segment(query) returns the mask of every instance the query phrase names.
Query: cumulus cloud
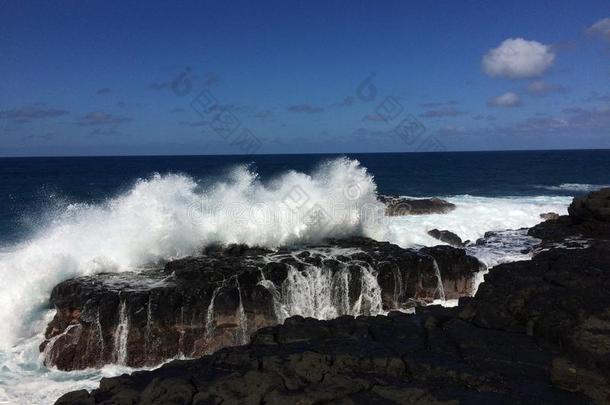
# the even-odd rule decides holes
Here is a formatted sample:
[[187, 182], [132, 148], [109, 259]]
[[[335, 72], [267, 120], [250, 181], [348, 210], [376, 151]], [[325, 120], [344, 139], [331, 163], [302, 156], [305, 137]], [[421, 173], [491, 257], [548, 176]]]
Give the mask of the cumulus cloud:
[[482, 63], [483, 69], [485, 73], [492, 77], [504, 77], [516, 79], [539, 76], [552, 66], [555, 59], [555, 54], [551, 46], [535, 41], [530, 41], [520, 38], [513, 38], [504, 40], [497, 48], [491, 49], [483, 56]]
[[515, 107], [521, 105], [521, 100], [517, 93], [512, 92], [508, 92], [503, 94], [488, 101], [488, 105], [494, 107]]
[[603, 37], [608, 40], [610, 40], [610, 18], [603, 18], [596, 22], [587, 29], [587, 33], [591, 35], [598, 35]]

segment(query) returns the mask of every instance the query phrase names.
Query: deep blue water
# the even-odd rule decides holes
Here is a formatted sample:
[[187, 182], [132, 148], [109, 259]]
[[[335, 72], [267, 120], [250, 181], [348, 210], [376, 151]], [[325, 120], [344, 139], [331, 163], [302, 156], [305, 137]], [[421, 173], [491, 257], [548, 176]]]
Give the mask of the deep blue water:
[[[338, 156], [347, 156], [358, 159], [374, 176], [380, 193], [416, 196], [446, 196], [467, 194], [481, 196], [575, 195], [584, 193], [588, 185], [610, 185], [610, 150], [591, 151], [552, 151], [472, 152], [324, 155], [262, 155], [246, 158], [238, 156], [175, 156], [127, 157], [0, 158], [0, 242], [16, 241], [30, 233], [45, 212], [66, 203], [85, 202], [98, 202], [129, 189], [138, 178], [146, 178], [155, 173], [185, 173], [205, 183], [222, 178], [228, 169], [238, 164], [251, 164], [264, 181], [288, 170], [310, 172], [320, 161]], [[578, 187], [569, 184], [579, 184], [584, 186]]]

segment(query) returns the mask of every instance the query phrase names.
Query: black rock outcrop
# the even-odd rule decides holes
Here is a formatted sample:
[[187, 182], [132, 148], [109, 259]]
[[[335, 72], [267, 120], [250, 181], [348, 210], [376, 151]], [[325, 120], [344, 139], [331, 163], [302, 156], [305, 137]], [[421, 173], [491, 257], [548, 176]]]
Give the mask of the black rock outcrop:
[[387, 316], [345, 316], [326, 321], [300, 317], [288, 318], [283, 325], [263, 328], [256, 332], [248, 345], [226, 348], [200, 359], [172, 362], [156, 370], [140, 372], [102, 380], [97, 390], [68, 393], [58, 400], [57, 405], [120, 403], [152, 404], [289, 403], [311, 404], [318, 403], [475, 404], [492, 403], [581, 404], [594, 403], [605, 404], [610, 398], [610, 299], [606, 292], [610, 286], [609, 246], [601, 244], [577, 251], [561, 249], [536, 256], [533, 260], [497, 266], [491, 270], [475, 297], [462, 299], [458, 307], [448, 308], [433, 306], [417, 308], [416, 315], [392, 312]]
[[456, 208], [454, 204], [444, 200], [437, 198], [413, 199], [401, 197], [396, 197], [381, 195], [377, 198], [386, 205], [385, 215], [390, 216], [417, 215], [440, 214], [448, 213]]
[[575, 198], [568, 209], [569, 215], [551, 219], [541, 223], [530, 229], [529, 235], [548, 241], [561, 241], [574, 237], [602, 239], [610, 239], [610, 188], [604, 188], [597, 191], [592, 192], [585, 196]]
[[46, 339], [40, 346], [47, 365], [64, 370], [80, 369], [114, 363], [135, 366], [154, 365], [178, 356], [195, 357], [214, 352], [223, 347], [247, 343], [250, 335], [260, 328], [281, 323], [290, 316], [298, 315], [329, 319], [344, 315], [374, 315], [394, 309], [404, 309], [428, 303], [436, 299], [453, 299], [473, 294], [476, 274], [482, 269], [482, 263], [462, 251], [445, 245], [417, 251], [365, 238], [330, 240], [322, 245], [284, 248], [274, 251], [237, 245], [207, 248], [199, 255], [169, 262], [164, 267], [135, 272], [105, 273], [71, 279], [58, 284], [52, 291], [51, 303], [57, 311], [45, 334]]
[[456, 247], [461, 247], [465, 245], [465, 244], [459, 236], [451, 231], [445, 230], [431, 229], [433, 230], [428, 231], [428, 235], [436, 239], [449, 244]]

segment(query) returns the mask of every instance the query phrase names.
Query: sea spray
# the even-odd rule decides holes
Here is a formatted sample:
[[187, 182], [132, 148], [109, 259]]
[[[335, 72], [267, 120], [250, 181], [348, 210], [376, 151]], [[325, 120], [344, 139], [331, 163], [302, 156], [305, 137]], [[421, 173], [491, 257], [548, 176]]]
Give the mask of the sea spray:
[[[298, 242], [317, 241], [329, 236], [343, 236], [360, 234], [383, 240], [387, 230], [370, 212], [383, 212], [383, 205], [376, 200], [376, 186], [371, 175], [355, 160], [337, 159], [324, 163], [310, 174], [290, 171], [266, 183], [246, 167], [238, 167], [232, 171], [227, 180], [202, 188], [195, 179], [179, 174], [157, 175], [138, 181], [126, 192], [99, 204], [72, 204], [52, 222], [26, 242], [3, 250], [0, 254], [0, 276], [4, 281], [0, 288], [0, 324], [4, 325], [0, 337], [0, 347], [6, 350], [20, 338], [32, 335], [23, 319], [39, 318], [38, 309], [46, 305], [52, 287], [67, 278], [105, 271], [115, 272], [131, 270], [143, 264], [182, 257], [196, 253], [203, 246], [214, 243], [242, 243], [272, 247]], [[323, 226], [311, 223], [311, 215], [325, 212]], [[346, 187], [358, 192], [344, 193]]]

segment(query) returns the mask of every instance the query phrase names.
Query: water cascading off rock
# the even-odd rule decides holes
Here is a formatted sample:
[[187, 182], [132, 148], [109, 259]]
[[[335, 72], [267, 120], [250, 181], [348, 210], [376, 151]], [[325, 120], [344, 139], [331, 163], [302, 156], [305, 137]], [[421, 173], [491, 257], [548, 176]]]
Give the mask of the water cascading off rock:
[[470, 294], [475, 275], [482, 269], [479, 261], [452, 247], [428, 248], [424, 253], [365, 238], [352, 238], [345, 240], [333, 240], [324, 245], [281, 249], [274, 251], [240, 245], [208, 248], [199, 256], [168, 262], [163, 269], [151, 269], [136, 273], [102, 274], [71, 279], [56, 285], [50, 299], [57, 311], [47, 330], [41, 350], [45, 352], [45, 364], [65, 370], [79, 369], [113, 363], [135, 366], [155, 365], [174, 357], [194, 357], [213, 352], [223, 347], [248, 343], [250, 334], [263, 327], [277, 324], [294, 315], [329, 320], [342, 315], [374, 315], [394, 309], [404, 309], [441, 299], [451, 299]]

